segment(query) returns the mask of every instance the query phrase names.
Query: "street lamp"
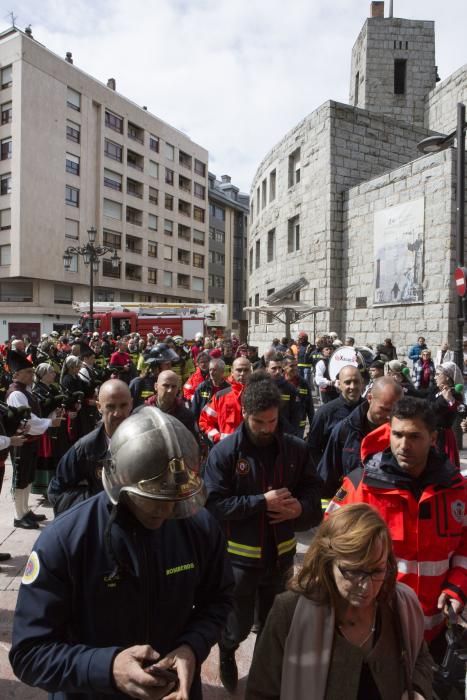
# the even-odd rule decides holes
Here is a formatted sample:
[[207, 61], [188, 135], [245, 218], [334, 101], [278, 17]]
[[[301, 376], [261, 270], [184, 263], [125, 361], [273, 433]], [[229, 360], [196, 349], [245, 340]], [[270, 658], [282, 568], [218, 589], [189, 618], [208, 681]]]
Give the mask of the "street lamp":
[[118, 269], [121, 261], [115, 249], [111, 247], [95, 245], [97, 235], [97, 231], [94, 226], [87, 230], [89, 240], [84, 246], [68, 247], [63, 254], [63, 259], [64, 267], [66, 271], [70, 270], [73, 255], [82, 256], [85, 265], [89, 265], [90, 273], [90, 309], [89, 313], [90, 327], [90, 331], [94, 332], [93, 300], [94, 290], [94, 274], [98, 274], [100, 261], [99, 258], [108, 253], [113, 253], [110, 259], [113, 269]]
[[[455, 140], [457, 145], [456, 206], [456, 266], [464, 268], [464, 255], [465, 221], [464, 217], [465, 207], [465, 132], [467, 125], [465, 119], [466, 109], [464, 103], [457, 103], [457, 129], [447, 136], [431, 136], [421, 141], [417, 146], [418, 150], [424, 153], [438, 152], [452, 146]], [[455, 346], [455, 362], [463, 371], [463, 339], [465, 312], [464, 305], [464, 297], [458, 296], [457, 325], [457, 336]]]

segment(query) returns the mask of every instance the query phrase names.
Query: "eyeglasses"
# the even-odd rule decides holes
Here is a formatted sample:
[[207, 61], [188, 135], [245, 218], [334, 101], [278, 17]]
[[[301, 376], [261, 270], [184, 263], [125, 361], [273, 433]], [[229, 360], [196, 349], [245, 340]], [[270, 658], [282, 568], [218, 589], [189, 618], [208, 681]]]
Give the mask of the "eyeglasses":
[[354, 569], [349, 569], [336, 564], [337, 567], [343, 578], [353, 584], [360, 584], [369, 579], [373, 581], [381, 581], [385, 579], [389, 572], [389, 566], [387, 565], [383, 568], [369, 571]]

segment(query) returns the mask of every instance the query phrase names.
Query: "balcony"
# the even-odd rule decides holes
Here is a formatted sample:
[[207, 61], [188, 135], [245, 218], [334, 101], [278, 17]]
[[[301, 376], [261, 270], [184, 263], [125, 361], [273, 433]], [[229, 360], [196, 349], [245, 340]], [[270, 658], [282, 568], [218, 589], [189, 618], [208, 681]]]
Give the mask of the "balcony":
[[127, 152], [127, 166], [131, 167], [140, 171], [144, 171], [144, 157], [141, 155], [128, 149]]
[[177, 286], [182, 288], [185, 289], [190, 289], [190, 276], [188, 275], [181, 274], [177, 274]]
[[144, 145], [144, 131], [145, 130], [130, 122], [128, 122], [128, 127], [127, 134], [128, 132], [128, 137]]
[[135, 197], [141, 199], [143, 198], [143, 184], [139, 182], [133, 180], [127, 177], [127, 194]]
[[192, 170], [192, 157], [182, 151], [179, 151], [179, 164], [184, 167], [190, 170]]
[[141, 282], [142, 280], [142, 270], [141, 266], [133, 265], [129, 263], [125, 263], [125, 278], [129, 280]]
[[131, 207], [127, 206], [126, 211], [126, 222], [136, 226], [142, 226], [143, 219], [143, 215], [142, 211], [135, 209]]

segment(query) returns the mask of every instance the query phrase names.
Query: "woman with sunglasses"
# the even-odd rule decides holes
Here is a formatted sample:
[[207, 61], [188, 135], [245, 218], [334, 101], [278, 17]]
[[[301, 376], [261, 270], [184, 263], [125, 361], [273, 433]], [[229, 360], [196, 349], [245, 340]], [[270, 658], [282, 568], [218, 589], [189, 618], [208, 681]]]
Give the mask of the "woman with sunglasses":
[[423, 638], [424, 629], [423, 614], [416, 596], [405, 584], [396, 584], [396, 564], [387, 526], [376, 511], [365, 503], [340, 508], [322, 523], [305, 556], [303, 566], [290, 583], [288, 592], [277, 596], [256, 647], [247, 685], [246, 700], [380, 700], [431, 699], [432, 661]]

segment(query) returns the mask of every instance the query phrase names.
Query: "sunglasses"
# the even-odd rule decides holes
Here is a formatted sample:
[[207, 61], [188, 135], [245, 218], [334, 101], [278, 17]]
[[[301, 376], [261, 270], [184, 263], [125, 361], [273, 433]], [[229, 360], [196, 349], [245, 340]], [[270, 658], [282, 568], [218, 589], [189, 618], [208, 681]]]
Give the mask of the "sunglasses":
[[370, 579], [374, 582], [384, 580], [390, 571], [388, 564], [383, 568], [377, 569], [370, 571], [355, 569], [351, 569], [343, 567], [337, 564], [337, 567], [343, 578], [353, 584], [360, 584], [364, 582], [368, 579]]

